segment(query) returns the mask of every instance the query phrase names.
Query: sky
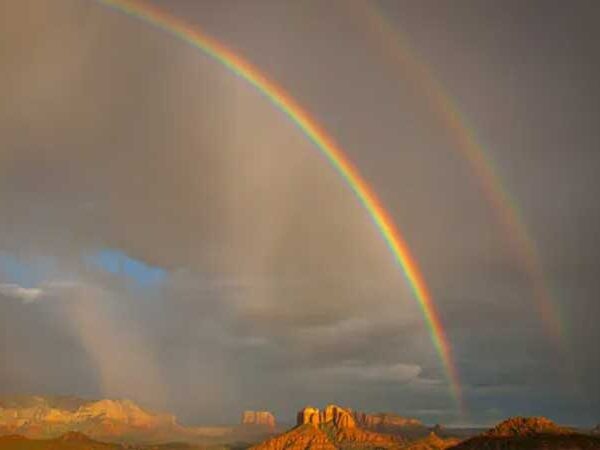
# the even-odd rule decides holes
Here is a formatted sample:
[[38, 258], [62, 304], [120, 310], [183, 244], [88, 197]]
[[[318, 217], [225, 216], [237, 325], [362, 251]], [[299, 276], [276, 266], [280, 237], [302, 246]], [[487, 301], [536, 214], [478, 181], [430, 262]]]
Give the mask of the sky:
[[[281, 421], [290, 421], [301, 406], [337, 403], [365, 411], [391, 411], [432, 423], [488, 425], [512, 415], [543, 415], [562, 423], [588, 427], [600, 421], [599, 352], [600, 283], [599, 118], [598, 8], [594, 0], [555, 4], [539, 1], [327, 1], [282, 2], [277, 0], [227, 1], [145, 0], [215, 38], [285, 89], [337, 142], [377, 194], [400, 230], [421, 268], [447, 334], [467, 408], [460, 413], [422, 313], [380, 233], [346, 183], [296, 125], [257, 90], [214, 59], [160, 29], [91, 0], [25, 1], [0, 3], [0, 394], [66, 394], [94, 398], [130, 398], [149, 408], [174, 412], [184, 424], [236, 423], [244, 409], [272, 410]], [[548, 332], [536, 306], [530, 267], [523, 262], [523, 242], [502, 224], [508, 213], [519, 217], [534, 248], [550, 303], [563, 329], [558, 337]], [[511, 203], [501, 211], [486, 191], [481, 175], [472, 169], [456, 136], [468, 134], [478, 143]], [[448, 126], [448, 113], [431, 98], [431, 83], [433, 79], [458, 116], [459, 132]]]

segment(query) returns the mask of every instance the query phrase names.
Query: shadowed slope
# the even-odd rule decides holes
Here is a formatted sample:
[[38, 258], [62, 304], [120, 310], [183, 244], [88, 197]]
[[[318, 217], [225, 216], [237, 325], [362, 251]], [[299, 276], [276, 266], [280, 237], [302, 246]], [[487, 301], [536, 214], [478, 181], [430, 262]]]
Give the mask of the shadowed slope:
[[541, 417], [534, 417], [530, 418], [516, 417], [503, 422], [479, 436], [469, 439], [453, 447], [452, 450], [496, 450], [541, 449], [556, 450], [569, 449], [573, 450], [586, 449], [600, 449], [600, 437], [591, 436], [577, 433], [567, 428], [558, 426], [548, 419]]
[[441, 438], [434, 433], [432, 431], [428, 436], [422, 439], [412, 442], [406, 446], [403, 450], [444, 450], [458, 444], [460, 440], [456, 438]]
[[[132, 450], [207, 450], [211, 448], [204, 445], [193, 445], [182, 443], [168, 443], [156, 445], [124, 445], [101, 442], [91, 439], [82, 433], [74, 432], [70, 432], [56, 438], [50, 439], [30, 439], [20, 435], [9, 435], [0, 437], [0, 449], [5, 450], [123, 450], [127, 449]], [[213, 447], [216, 449], [220, 449], [223, 447]]]
[[104, 443], [95, 441], [80, 433], [72, 432], [56, 438], [45, 440], [37, 440], [29, 439], [23, 436], [17, 435], [0, 436], [0, 448], [4, 450], [97, 450], [114, 450], [123, 448], [120, 445]]

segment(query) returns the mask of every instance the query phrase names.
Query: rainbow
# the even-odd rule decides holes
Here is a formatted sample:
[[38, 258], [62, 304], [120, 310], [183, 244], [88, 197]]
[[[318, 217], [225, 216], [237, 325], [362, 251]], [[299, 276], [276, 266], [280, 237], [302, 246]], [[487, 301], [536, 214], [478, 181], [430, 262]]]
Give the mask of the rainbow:
[[396, 262], [400, 267], [423, 314], [433, 343], [443, 364], [453, 396], [460, 410], [463, 410], [462, 394], [457, 370], [452, 355], [452, 350], [429, 291], [418, 266], [399, 230], [373, 191], [338, 145], [298, 103], [283, 89], [268, 78], [249, 62], [213, 38], [160, 9], [137, 0], [96, 0], [101, 3], [130, 16], [137, 18], [177, 37], [203, 52], [257, 89], [275, 106], [290, 118], [295, 124], [323, 154], [335, 169], [340, 174], [364, 207], [385, 241]]
[[434, 77], [430, 69], [413, 54], [398, 30], [393, 27], [374, 3], [357, 1], [351, 3], [361, 22], [366, 22], [372, 36], [378, 37], [387, 60], [396, 63], [403, 71], [403, 75], [408, 75], [419, 88], [452, 135], [456, 143], [456, 148], [467, 162], [481, 184], [483, 193], [493, 209], [505, 233], [515, 248], [521, 262], [529, 275], [534, 303], [546, 333], [554, 340], [558, 348], [562, 348], [564, 340], [564, 328], [561, 322], [554, 302], [547, 286], [538, 249], [523, 220], [516, 203], [502, 183], [496, 171], [494, 162], [486, 152], [485, 147], [478, 142], [475, 131], [468, 124], [468, 120], [459, 110], [440, 82]]

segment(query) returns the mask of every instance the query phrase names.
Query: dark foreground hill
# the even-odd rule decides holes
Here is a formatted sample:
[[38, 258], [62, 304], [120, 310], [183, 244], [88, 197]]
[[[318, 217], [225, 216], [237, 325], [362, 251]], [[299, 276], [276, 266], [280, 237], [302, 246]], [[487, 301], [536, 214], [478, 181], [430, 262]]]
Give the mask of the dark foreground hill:
[[107, 443], [94, 440], [81, 433], [75, 432], [70, 432], [61, 436], [50, 439], [31, 439], [18, 435], [14, 435], [0, 436], [0, 449], [3, 450], [219, 450], [226, 447], [217, 446], [213, 447], [202, 445], [196, 445], [181, 443], [170, 443], [155, 445], [139, 445], [125, 444]]
[[113, 450], [122, 449], [121, 445], [104, 443], [92, 440], [80, 433], [72, 432], [56, 438], [39, 440], [31, 439], [18, 435], [0, 436], [0, 449], [5, 450], [98, 450]]
[[541, 417], [535, 417], [529, 418], [517, 417], [506, 420], [495, 427], [480, 435], [469, 439], [451, 448], [451, 450], [524, 450], [532, 449], [557, 450], [569, 450], [600, 449], [600, 436], [587, 435], [575, 432], [567, 428], [558, 426], [548, 419]]

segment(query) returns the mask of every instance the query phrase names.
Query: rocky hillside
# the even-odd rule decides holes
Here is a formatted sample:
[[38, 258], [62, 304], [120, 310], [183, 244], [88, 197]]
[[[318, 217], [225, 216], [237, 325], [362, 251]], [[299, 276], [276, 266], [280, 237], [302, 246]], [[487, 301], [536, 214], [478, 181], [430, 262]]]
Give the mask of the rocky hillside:
[[522, 436], [530, 436], [542, 434], [571, 434], [572, 430], [559, 426], [550, 420], [544, 417], [513, 417], [502, 422], [486, 432], [485, 433], [486, 436], [499, 437]]
[[428, 443], [425, 439], [419, 447], [411, 447], [411, 443], [402, 438], [366, 430], [360, 427], [352, 410], [334, 405], [329, 405], [323, 410], [311, 407], [306, 407], [297, 413], [297, 425], [289, 431], [266, 441], [252, 448], [256, 450], [321, 450], [344, 449], [397, 449], [432, 450], [445, 448], [456, 443], [455, 441], [447, 441], [432, 436]]
[[600, 449], [600, 437], [589, 436], [577, 433], [567, 428], [561, 427], [543, 417], [534, 417], [528, 418], [516, 417], [504, 421], [481, 435], [469, 439], [453, 447], [452, 450], [501, 450], [534, 449], [560, 450], [565, 449], [575, 450], [582, 449]]

